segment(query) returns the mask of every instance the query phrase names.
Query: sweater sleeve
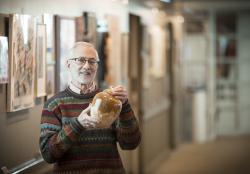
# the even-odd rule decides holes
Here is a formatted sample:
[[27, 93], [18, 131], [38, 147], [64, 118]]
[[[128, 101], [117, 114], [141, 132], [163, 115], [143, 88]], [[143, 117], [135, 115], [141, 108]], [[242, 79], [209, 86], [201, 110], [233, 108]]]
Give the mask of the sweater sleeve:
[[70, 123], [63, 126], [62, 127], [61, 117], [61, 113], [59, 108], [52, 100], [52, 102], [48, 104], [46, 102], [42, 111], [42, 112], [40, 128], [40, 137], [39, 144], [41, 153], [45, 161], [49, 163], [53, 163], [59, 160], [75, 141], [80, 134], [83, 129], [83, 128], [77, 120], [76, 118], [73, 118]]
[[128, 102], [128, 101], [123, 104], [121, 113], [116, 123], [116, 133], [117, 139], [121, 148], [124, 150], [132, 150], [136, 148], [139, 144], [141, 139], [141, 134], [138, 122], [130, 105]]

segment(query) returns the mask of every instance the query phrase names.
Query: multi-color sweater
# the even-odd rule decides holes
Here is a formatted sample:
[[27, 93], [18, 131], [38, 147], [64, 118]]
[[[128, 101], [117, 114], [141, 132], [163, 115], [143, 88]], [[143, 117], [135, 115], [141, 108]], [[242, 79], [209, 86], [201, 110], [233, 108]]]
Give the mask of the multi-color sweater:
[[66, 174], [90, 174], [98, 173], [103, 174], [121, 174], [125, 172], [117, 147], [117, 141], [122, 149], [129, 150], [135, 149], [140, 142], [141, 136], [137, 119], [135, 118], [134, 113], [129, 103], [127, 102], [123, 104], [121, 113], [117, 120], [112, 124], [110, 128], [102, 129], [86, 129], [78, 122], [77, 118], [84, 109], [88, 107], [94, 96], [99, 91], [95, 91], [91, 93], [82, 95], [75, 93], [69, 88], [59, 93], [47, 101], [44, 106], [42, 113], [41, 121], [40, 150], [45, 161], [49, 163], [54, 163], [54, 173]]

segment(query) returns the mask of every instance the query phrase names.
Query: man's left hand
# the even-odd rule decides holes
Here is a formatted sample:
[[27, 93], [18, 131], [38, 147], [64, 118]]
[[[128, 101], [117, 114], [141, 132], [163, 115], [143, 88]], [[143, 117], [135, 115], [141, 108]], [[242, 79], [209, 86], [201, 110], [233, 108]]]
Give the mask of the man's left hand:
[[115, 87], [111, 87], [112, 91], [111, 95], [112, 95], [117, 99], [119, 99], [122, 103], [123, 104], [128, 100], [128, 96], [127, 91], [123, 86], [119, 85]]

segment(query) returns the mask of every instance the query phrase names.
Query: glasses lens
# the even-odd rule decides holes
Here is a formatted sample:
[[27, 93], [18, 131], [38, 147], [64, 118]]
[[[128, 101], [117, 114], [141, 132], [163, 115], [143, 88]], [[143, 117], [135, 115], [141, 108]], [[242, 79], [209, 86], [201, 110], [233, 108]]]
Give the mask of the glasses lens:
[[77, 64], [81, 65], [85, 65], [86, 63], [87, 61], [90, 66], [95, 66], [97, 63], [97, 61], [93, 58], [88, 59], [83, 57], [79, 57], [81, 58], [76, 58], [74, 59]]
[[86, 63], [86, 59], [83, 57], [79, 57], [81, 58], [78, 58], [79, 63], [81, 64], [85, 64]]

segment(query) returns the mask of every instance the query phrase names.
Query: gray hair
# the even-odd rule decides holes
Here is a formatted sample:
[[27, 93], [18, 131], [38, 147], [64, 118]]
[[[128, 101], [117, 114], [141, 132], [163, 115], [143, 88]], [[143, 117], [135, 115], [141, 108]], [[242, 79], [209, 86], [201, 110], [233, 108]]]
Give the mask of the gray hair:
[[91, 48], [95, 51], [97, 60], [99, 61], [99, 56], [97, 51], [94, 45], [90, 43], [81, 41], [82, 42], [75, 42], [72, 48], [69, 49], [69, 54], [67, 58], [68, 59], [74, 57], [73, 54], [74, 56], [74, 51], [79, 47], [84, 47]]

